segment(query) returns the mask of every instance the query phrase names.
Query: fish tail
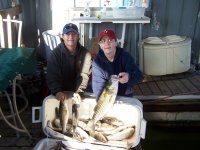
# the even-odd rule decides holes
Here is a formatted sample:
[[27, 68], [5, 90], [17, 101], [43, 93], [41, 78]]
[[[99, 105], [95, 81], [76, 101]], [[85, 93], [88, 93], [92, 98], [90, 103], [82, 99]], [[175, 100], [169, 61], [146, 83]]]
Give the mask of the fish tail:
[[92, 137], [96, 136], [95, 135], [95, 129], [93, 127], [90, 131], [89, 129], [89, 135]]
[[92, 135], [92, 138], [95, 132], [95, 125], [93, 121], [94, 120], [89, 120], [89, 121], [86, 126], [86, 131], [88, 131], [91, 137]]

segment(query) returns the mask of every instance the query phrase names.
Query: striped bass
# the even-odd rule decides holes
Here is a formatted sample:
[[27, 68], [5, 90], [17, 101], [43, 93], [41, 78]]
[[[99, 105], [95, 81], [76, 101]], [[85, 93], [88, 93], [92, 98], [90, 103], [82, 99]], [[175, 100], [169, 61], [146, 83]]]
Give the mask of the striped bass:
[[105, 143], [109, 142], [108, 141], [107, 139], [101, 132], [95, 131], [94, 134], [94, 138], [99, 141]]
[[[92, 119], [90, 120], [89, 121], [87, 125], [86, 130], [95, 132], [94, 131], [95, 125], [97, 122], [98, 121], [103, 118], [108, 111], [113, 105], [115, 101], [117, 95], [118, 87], [118, 76], [116, 75], [111, 75], [111, 77], [106, 83], [105, 87], [102, 92], [94, 109], [94, 113]], [[92, 132], [91, 133], [92, 135]]]
[[[60, 127], [53, 126], [50, 120], [48, 120], [47, 123], [47, 127], [48, 127], [57, 132], [63, 133], [62, 132], [62, 128]], [[65, 133], [69, 132], [72, 127], [72, 125], [68, 124], [67, 124], [66, 128], [66, 132]], [[56, 121], [57, 121], [57, 120], [56, 119]]]
[[95, 126], [95, 130], [100, 132], [113, 130], [117, 128], [117, 126], [108, 124], [107, 123], [103, 123], [97, 122]]
[[59, 114], [60, 122], [62, 129], [62, 133], [65, 133], [66, 131], [68, 121], [69, 117], [69, 113], [68, 106], [66, 102], [66, 100], [62, 101], [60, 101], [59, 108]]
[[117, 133], [123, 130], [125, 130], [125, 129], [130, 127], [131, 126], [124, 125], [122, 126], [120, 126], [112, 130], [106, 130], [108, 131], [105, 130], [101, 132], [105, 135], [112, 135]]
[[123, 126], [124, 124], [124, 122], [116, 118], [112, 117], [104, 117], [102, 120], [103, 123], [105, 123], [116, 126]]
[[132, 136], [133, 136], [134, 132], [135, 132], [135, 128], [127, 128], [125, 129], [120, 132], [118, 132], [112, 135], [107, 136], [107, 139], [110, 140], [123, 140], [128, 138]]
[[72, 118], [73, 132], [73, 137], [75, 133], [75, 129], [76, 130], [78, 124], [79, 118], [79, 107], [81, 102], [81, 98], [79, 94], [78, 93], [74, 93], [73, 95], [72, 102]]
[[72, 134], [74, 134], [73, 137], [77, 137], [76, 138], [81, 141], [84, 139], [87, 139], [91, 137], [86, 133], [88, 132], [85, 132], [82, 128], [78, 127], [77, 126], [75, 133]]

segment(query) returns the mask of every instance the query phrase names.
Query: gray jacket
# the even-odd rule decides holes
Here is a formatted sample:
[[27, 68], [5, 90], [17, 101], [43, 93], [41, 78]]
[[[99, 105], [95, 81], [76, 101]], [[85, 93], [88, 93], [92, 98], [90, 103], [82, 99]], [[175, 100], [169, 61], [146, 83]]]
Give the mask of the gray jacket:
[[79, 92], [77, 93], [81, 94], [84, 92], [87, 87], [89, 81], [89, 77], [91, 73], [91, 65], [92, 61], [90, 52], [85, 48], [78, 43], [76, 53], [72, 55], [73, 54], [70, 54], [64, 43], [60, 43], [51, 53], [48, 59], [47, 64], [47, 83], [51, 93], [55, 95], [57, 92], [64, 91], [70, 91]]

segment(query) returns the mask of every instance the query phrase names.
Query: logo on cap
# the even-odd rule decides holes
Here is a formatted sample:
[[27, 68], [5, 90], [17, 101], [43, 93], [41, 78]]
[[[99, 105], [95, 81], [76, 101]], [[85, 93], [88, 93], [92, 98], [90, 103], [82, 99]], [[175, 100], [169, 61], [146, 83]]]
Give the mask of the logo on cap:
[[116, 36], [113, 30], [108, 29], [104, 29], [106, 30], [101, 31], [98, 36], [99, 41], [105, 36], [109, 37], [111, 39], [115, 39], [116, 41]]

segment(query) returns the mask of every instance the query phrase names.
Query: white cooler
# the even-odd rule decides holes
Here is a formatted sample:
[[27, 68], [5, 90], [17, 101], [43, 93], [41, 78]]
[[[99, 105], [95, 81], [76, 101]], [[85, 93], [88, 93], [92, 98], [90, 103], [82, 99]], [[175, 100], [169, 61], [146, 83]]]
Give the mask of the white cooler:
[[[60, 106], [59, 105], [59, 101], [55, 99], [55, 97], [51, 95], [44, 99], [42, 107], [42, 127], [44, 132], [47, 137], [46, 139], [42, 139], [42, 140], [38, 142], [34, 148], [34, 150], [49, 150], [52, 146], [56, 144], [57, 141], [61, 141], [70, 148], [78, 149], [76, 150], [83, 149], [89, 149], [94, 150], [92, 149], [98, 150], [103, 149], [107, 150], [116, 149], [122, 150], [127, 149], [127, 145], [123, 144], [119, 145], [120, 141], [116, 146], [115, 142], [101, 143], [103, 142], [90, 142], [92, 141], [85, 142], [81, 142], [72, 138], [62, 134], [53, 130], [46, 130], [47, 120], [53, 121], [55, 118], [55, 108]], [[143, 117], [143, 105], [138, 99], [126, 97], [117, 97], [114, 106], [109, 111], [106, 115], [106, 116], [111, 117], [117, 117], [117, 118], [122, 120], [125, 124], [126, 125], [135, 125], [135, 132], [133, 136], [127, 140], [131, 145], [131, 147], [134, 147], [138, 145], [140, 141], [140, 138], [145, 138], [146, 128], [146, 121]], [[89, 119], [91, 115], [96, 104], [96, 99], [88, 93], [83, 100], [80, 105], [80, 119]], [[71, 113], [71, 105], [72, 107], [70, 100], [68, 102], [69, 110]], [[71, 116], [68, 117], [71, 118]]]
[[169, 35], [171, 36], [159, 37], [149, 37], [143, 40], [143, 55], [141, 58], [140, 62], [143, 62], [143, 66], [142, 66], [144, 74], [157, 76], [158, 75], [164, 75], [177, 73], [181, 73], [189, 70], [190, 68], [191, 54], [191, 39], [189, 38], [183, 37], [185, 36]]

